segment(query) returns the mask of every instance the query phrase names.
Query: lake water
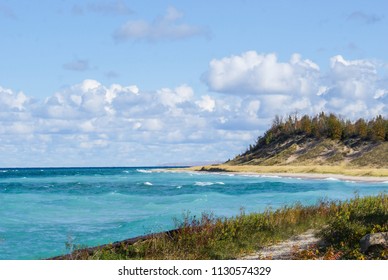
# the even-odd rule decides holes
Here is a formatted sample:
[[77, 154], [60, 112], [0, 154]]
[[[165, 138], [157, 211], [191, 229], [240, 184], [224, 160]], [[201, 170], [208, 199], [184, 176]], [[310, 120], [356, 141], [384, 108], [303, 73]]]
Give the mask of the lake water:
[[334, 180], [330, 178], [323, 180], [284, 178], [273, 176], [254, 176], [227, 174], [184, 172], [164, 172], [154, 168], [64, 168], [20, 169], [0, 169], [0, 259], [40, 259], [68, 253], [67, 243], [78, 245], [96, 246], [137, 236], [176, 228], [176, 220], [181, 219], [184, 214], [199, 215], [204, 212], [227, 217], [239, 214], [241, 207], [247, 212], [260, 212], [269, 207], [276, 208], [298, 202], [309, 206], [322, 199], [343, 200], [354, 197], [356, 192], [361, 196], [383, 193], [388, 190], [388, 183], [365, 183]]

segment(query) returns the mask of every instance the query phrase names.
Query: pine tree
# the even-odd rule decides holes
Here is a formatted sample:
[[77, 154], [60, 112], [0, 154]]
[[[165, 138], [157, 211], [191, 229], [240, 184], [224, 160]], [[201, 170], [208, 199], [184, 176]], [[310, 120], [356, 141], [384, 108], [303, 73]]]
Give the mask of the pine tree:
[[336, 140], [340, 140], [342, 136], [343, 129], [341, 123], [337, 117], [334, 114], [330, 114], [328, 118], [327, 125], [328, 123], [328, 135], [331, 139]]

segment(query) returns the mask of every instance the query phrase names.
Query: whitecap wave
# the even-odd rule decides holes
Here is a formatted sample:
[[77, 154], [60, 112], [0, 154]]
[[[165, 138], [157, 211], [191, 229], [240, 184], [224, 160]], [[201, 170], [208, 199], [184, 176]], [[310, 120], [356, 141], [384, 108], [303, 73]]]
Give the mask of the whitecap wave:
[[211, 182], [195, 182], [195, 184], [193, 185], [200, 186], [209, 186], [215, 184]]
[[153, 184], [150, 182], [144, 182], [144, 185], [152, 186]]
[[339, 179], [337, 178], [331, 177], [327, 177], [329, 178], [325, 178], [324, 180], [331, 181], [339, 181]]
[[282, 178], [280, 176], [274, 175], [260, 175], [260, 177], [265, 178]]
[[136, 169], [137, 172], [142, 173], [152, 173], [152, 171], [151, 170], [141, 169]]
[[216, 184], [223, 185], [225, 185], [225, 183], [220, 181], [221, 182], [216, 182]]

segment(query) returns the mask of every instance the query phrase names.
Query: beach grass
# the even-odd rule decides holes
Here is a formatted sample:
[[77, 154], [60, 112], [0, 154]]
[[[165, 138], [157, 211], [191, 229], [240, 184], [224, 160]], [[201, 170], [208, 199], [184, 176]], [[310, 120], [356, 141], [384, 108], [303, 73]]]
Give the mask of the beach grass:
[[188, 212], [181, 218], [177, 220], [177, 230], [166, 233], [160, 233], [132, 244], [122, 243], [118, 246], [108, 245], [92, 250], [76, 250], [62, 259], [154, 259], [166, 259], [170, 260], [179, 259], [189, 260], [196, 259], [236, 259], [270, 245], [304, 232], [309, 229], [315, 229], [324, 242], [323, 247], [314, 247], [294, 254], [294, 259], [388, 259], [388, 250], [383, 248], [371, 253], [365, 254], [360, 251], [359, 241], [365, 234], [383, 231], [388, 231], [388, 194], [381, 194], [377, 196], [361, 197], [356, 196], [352, 199], [343, 202], [323, 200], [312, 206], [303, 206], [298, 203], [275, 210], [268, 209], [264, 212], [247, 214], [242, 210], [239, 215], [231, 218], [223, 218], [215, 217], [210, 213], [205, 213], [200, 217], [191, 216]]

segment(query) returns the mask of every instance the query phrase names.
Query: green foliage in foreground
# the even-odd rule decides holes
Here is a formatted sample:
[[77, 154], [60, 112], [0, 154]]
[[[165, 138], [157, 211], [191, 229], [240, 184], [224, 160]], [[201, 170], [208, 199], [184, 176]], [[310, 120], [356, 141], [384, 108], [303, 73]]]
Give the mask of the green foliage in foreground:
[[192, 217], [187, 213], [179, 223], [180, 230], [171, 234], [156, 235], [152, 238], [129, 245], [125, 245], [113, 247], [108, 245], [92, 252], [82, 251], [74, 251], [70, 258], [75, 259], [227, 259], [234, 259], [240, 256], [285, 239], [310, 229], [318, 229], [325, 242], [325, 246], [320, 248], [316, 247], [300, 252], [296, 251], [293, 257], [300, 259], [387, 259], [387, 249], [381, 249], [365, 255], [360, 252], [359, 241], [364, 234], [384, 231], [388, 231], [388, 195], [382, 194], [374, 197], [355, 198], [344, 202], [322, 201], [314, 206], [302, 206], [298, 204], [276, 210], [268, 210], [262, 213], [246, 214], [242, 211], [238, 216], [229, 219], [221, 218], [216, 218], [210, 214], [203, 214], [200, 218]]
[[388, 249], [377, 248], [366, 255], [360, 252], [359, 240], [365, 235], [371, 233], [384, 232], [388, 232], [388, 195], [381, 195], [377, 197], [356, 198], [348, 202], [339, 203], [336, 207], [334, 214], [328, 221], [328, 226], [323, 228], [320, 233], [321, 237], [325, 240], [326, 246], [322, 248], [310, 248], [295, 255], [297, 259], [317, 259], [321, 258], [330, 259], [388, 259]]

